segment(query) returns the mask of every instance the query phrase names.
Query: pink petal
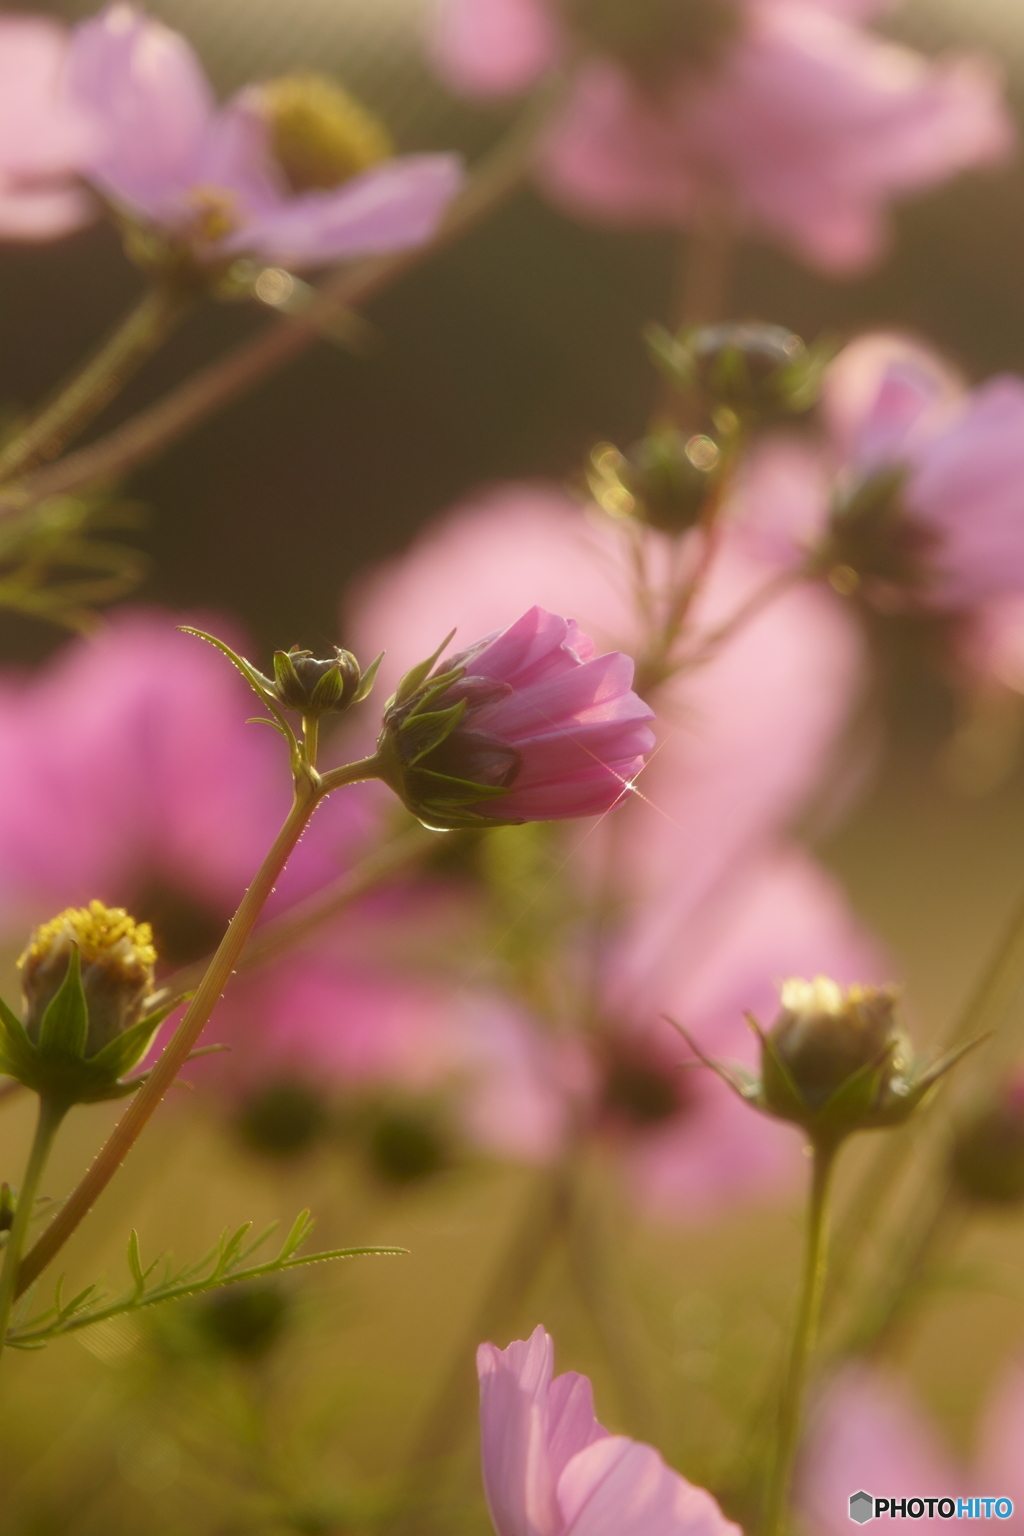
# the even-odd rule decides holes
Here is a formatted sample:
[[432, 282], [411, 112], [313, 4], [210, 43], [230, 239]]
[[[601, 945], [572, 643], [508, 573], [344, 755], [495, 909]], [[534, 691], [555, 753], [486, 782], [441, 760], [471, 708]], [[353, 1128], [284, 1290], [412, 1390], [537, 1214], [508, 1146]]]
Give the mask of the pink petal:
[[557, 62], [563, 47], [563, 38], [551, 7], [542, 0], [436, 0], [428, 38], [431, 55], [441, 77], [455, 89], [472, 95], [495, 96], [515, 93], [525, 89]]
[[627, 1532], [642, 1532], [644, 1536], [724, 1536], [727, 1531], [739, 1536], [739, 1528], [725, 1519], [713, 1498], [667, 1467], [654, 1448], [617, 1436], [607, 1436], [576, 1455], [566, 1467], [558, 1483], [557, 1497], [565, 1522], [565, 1536], [623, 1536]]
[[556, 1536], [560, 1528], [547, 1440], [547, 1400], [553, 1371], [553, 1341], [539, 1325], [528, 1341], [516, 1341], [500, 1352], [493, 1344], [482, 1344], [477, 1353], [477, 1366], [480, 1379], [480, 1412], [483, 1476], [488, 1505], [497, 1536]]

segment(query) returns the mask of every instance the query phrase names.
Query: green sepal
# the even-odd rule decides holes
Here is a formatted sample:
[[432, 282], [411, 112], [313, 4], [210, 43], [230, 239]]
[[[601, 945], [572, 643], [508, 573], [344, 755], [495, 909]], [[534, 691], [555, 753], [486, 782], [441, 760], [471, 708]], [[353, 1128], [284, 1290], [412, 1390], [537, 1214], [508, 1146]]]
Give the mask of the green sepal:
[[468, 707], [467, 700], [463, 699], [443, 710], [412, 713], [401, 722], [399, 730], [403, 739], [402, 755], [407, 767], [413, 767], [443, 742], [456, 728], [465, 714]]
[[345, 680], [339, 668], [332, 668], [318, 680], [312, 692], [307, 712], [313, 714], [324, 713], [334, 709], [342, 698], [345, 686]]
[[170, 1014], [192, 995], [182, 993], [148, 1013], [143, 1018], [110, 1041], [95, 1055], [88, 1059], [90, 1067], [115, 1081], [121, 1077], [141, 1060], [146, 1053], [159, 1026]]
[[369, 694], [373, 687], [381, 664], [386, 652], [381, 651], [361, 674], [360, 683], [352, 702], [357, 703], [362, 702]]
[[424, 661], [411, 668], [401, 679], [391, 702], [393, 704], [401, 704], [407, 702], [418, 690], [428, 677], [434, 666], [453, 638], [457, 630], [452, 629], [432, 654]]
[[302, 687], [289, 652], [278, 650], [273, 653], [274, 681], [279, 699], [286, 699], [292, 690], [301, 694]]
[[36, 1048], [20, 1020], [0, 997], [0, 1072], [25, 1083], [25, 1074], [33, 1075], [36, 1063]]
[[40, 1025], [38, 1055], [43, 1058], [53, 1056], [76, 1058], [81, 1059], [84, 1055], [89, 1025], [88, 1008], [81, 980], [80, 956], [77, 944], [71, 944], [67, 972], [59, 989], [48, 1005]]
[[[511, 786], [489, 786], [443, 774], [433, 770], [420, 768], [415, 770], [410, 782], [417, 791], [417, 798], [429, 803], [431, 785], [435, 787], [435, 795], [444, 794], [445, 798], [437, 803], [458, 805], [506, 797], [511, 791]], [[423, 794], [419, 793], [422, 785]]]

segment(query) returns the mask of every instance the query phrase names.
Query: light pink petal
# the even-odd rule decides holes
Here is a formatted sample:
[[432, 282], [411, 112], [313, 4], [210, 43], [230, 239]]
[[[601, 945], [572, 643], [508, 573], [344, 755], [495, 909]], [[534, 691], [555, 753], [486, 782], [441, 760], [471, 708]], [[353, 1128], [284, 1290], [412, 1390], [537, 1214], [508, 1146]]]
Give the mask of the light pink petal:
[[626, 1532], [652, 1536], [724, 1536], [728, 1532], [739, 1536], [739, 1528], [725, 1519], [713, 1498], [667, 1467], [654, 1448], [617, 1436], [607, 1436], [576, 1455], [566, 1467], [558, 1483], [558, 1500], [565, 1523], [565, 1536], [623, 1536]]
[[68, 90], [71, 100], [94, 121], [101, 139], [90, 163], [90, 177], [115, 203], [124, 204], [156, 220], [179, 217], [182, 197], [199, 183], [204, 139], [214, 117], [215, 104], [209, 83], [193, 50], [183, 37], [120, 1], [74, 29], [68, 63]]
[[540, 0], [436, 0], [428, 34], [429, 51], [441, 77], [456, 91], [483, 96], [499, 96], [522, 91], [557, 62], [563, 47], [562, 35], [551, 6]]
[[6, 183], [0, 176], [0, 239], [22, 241], [44, 240], [58, 237], [86, 224], [96, 215], [96, 203], [85, 191], [76, 188], [58, 189], [32, 189], [22, 182]]
[[97, 212], [92, 200], [74, 184], [74, 178], [86, 163], [93, 138], [89, 122], [69, 105], [60, 88], [69, 40], [64, 30], [49, 20], [25, 16], [0, 16], [0, 238], [19, 240], [47, 239], [62, 235], [87, 222]]
[[548, 1397], [553, 1371], [553, 1341], [539, 1325], [528, 1341], [516, 1341], [500, 1352], [493, 1344], [481, 1344], [476, 1357], [480, 1383], [480, 1420], [484, 1485], [489, 1509], [497, 1536], [557, 1536], [560, 1530], [548, 1445]]
[[433, 235], [445, 211], [462, 186], [464, 175], [460, 157], [445, 153], [406, 156], [375, 167], [334, 190], [306, 193], [282, 200], [276, 207], [263, 209], [225, 242], [223, 249], [251, 252], [267, 260], [295, 266], [318, 265], [346, 258], [400, 250], [422, 243]]
[[1024, 1397], [1024, 1367], [1016, 1359], [1005, 1370], [985, 1410], [979, 1427], [978, 1444], [970, 1492], [975, 1495], [1012, 1498], [1014, 1506], [1013, 1517], [1000, 1523], [1003, 1529], [1019, 1532], [1024, 1526]]
[[[878, 1497], [958, 1497], [966, 1494], [963, 1481], [930, 1427], [897, 1379], [867, 1367], [853, 1366], [844, 1369], [828, 1388], [812, 1415], [798, 1481], [798, 1506], [814, 1536], [849, 1536], [849, 1496], [862, 1489]], [[948, 1522], [924, 1514], [914, 1528], [948, 1528]]]
[[964, 382], [949, 365], [932, 350], [910, 338], [885, 332], [862, 335], [842, 349], [824, 372], [821, 408], [833, 443], [842, 459], [865, 468], [899, 459], [921, 435], [934, 430], [964, 393]]

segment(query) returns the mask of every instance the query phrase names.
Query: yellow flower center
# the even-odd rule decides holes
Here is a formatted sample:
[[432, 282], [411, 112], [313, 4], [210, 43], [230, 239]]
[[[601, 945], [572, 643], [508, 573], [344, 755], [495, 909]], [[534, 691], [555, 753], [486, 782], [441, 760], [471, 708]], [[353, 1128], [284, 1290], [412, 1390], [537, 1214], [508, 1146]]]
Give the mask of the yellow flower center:
[[124, 967], [126, 974], [133, 977], [155, 965], [157, 954], [152, 942], [152, 930], [148, 923], [138, 923], [122, 908], [108, 908], [100, 901], [92, 900], [87, 908], [69, 908], [36, 930], [29, 945], [19, 959], [19, 967], [31, 969], [48, 958], [54, 950], [64, 950], [70, 940], [78, 946], [83, 966], [99, 961]]
[[270, 125], [272, 151], [293, 192], [334, 188], [394, 154], [392, 144], [384, 127], [346, 91], [324, 76], [311, 72], [292, 74], [267, 83], [260, 89]]

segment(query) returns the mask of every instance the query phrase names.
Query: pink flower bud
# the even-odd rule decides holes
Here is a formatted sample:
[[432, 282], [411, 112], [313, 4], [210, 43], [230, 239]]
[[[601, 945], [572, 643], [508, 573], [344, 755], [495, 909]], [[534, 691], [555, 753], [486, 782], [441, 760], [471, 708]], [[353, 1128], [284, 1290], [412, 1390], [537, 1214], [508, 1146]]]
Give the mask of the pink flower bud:
[[407, 673], [386, 710], [378, 748], [383, 778], [416, 816], [435, 829], [588, 816], [605, 812], [625, 796], [653, 745], [652, 712], [632, 690], [633, 662], [618, 652], [595, 658], [593, 642], [571, 622], [534, 607], [515, 623], [440, 664], [436, 655]]

